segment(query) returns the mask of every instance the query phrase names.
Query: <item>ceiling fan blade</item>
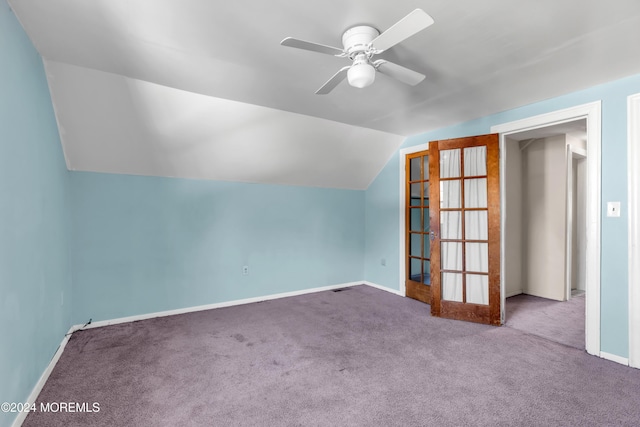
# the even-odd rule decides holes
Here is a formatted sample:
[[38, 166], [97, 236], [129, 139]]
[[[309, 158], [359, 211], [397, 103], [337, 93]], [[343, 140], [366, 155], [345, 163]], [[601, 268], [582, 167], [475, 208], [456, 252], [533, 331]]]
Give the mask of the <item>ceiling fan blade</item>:
[[426, 76], [422, 74], [399, 65], [383, 60], [379, 60], [374, 63], [374, 65], [379, 72], [396, 79], [408, 85], [414, 86], [420, 83]]
[[327, 94], [333, 90], [341, 81], [345, 79], [347, 75], [347, 71], [349, 70], [350, 66], [345, 66], [336, 73], [320, 88], [314, 94], [322, 95]]
[[316, 52], [327, 54], [335, 56], [345, 56], [344, 50], [338, 48], [315, 43], [297, 39], [290, 37], [288, 37], [281, 41], [280, 45]]
[[376, 53], [380, 53], [388, 49], [432, 25], [434, 22], [433, 18], [421, 9], [416, 9], [374, 39], [371, 43]]

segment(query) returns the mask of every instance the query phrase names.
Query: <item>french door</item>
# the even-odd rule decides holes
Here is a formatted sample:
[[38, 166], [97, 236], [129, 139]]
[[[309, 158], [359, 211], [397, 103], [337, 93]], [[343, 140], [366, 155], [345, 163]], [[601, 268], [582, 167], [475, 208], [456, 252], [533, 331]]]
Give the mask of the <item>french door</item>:
[[500, 314], [500, 206], [499, 183], [499, 140], [497, 134], [430, 142], [428, 150], [406, 155], [406, 207], [405, 212], [406, 296], [430, 304], [433, 316], [499, 325], [501, 321]]
[[496, 325], [500, 324], [500, 207], [499, 180], [499, 141], [498, 134], [429, 142], [428, 165], [429, 178], [425, 185], [429, 187], [428, 207], [430, 219], [428, 230], [421, 234], [430, 241], [424, 245], [429, 247], [431, 312], [434, 316]]
[[407, 230], [405, 236], [406, 270], [407, 274], [405, 283], [406, 291], [406, 296], [430, 304], [431, 300], [431, 287], [430, 242], [429, 238], [430, 224], [429, 155], [427, 151], [409, 154], [406, 159], [406, 199], [405, 222]]

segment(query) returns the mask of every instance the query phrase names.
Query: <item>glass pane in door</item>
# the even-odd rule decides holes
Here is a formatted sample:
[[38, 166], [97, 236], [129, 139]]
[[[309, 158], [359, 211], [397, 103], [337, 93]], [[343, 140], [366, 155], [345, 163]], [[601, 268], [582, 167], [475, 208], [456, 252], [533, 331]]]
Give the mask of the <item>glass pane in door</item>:
[[458, 273], [445, 273], [447, 272], [441, 274], [442, 298], [444, 300], [462, 302], [462, 274]]
[[424, 250], [423, 254], [424, 258], [430, 258], [430, 235], [425, 233], [423, 241], [424, 243]]
[[423, 211], [423, 231], [425, 232], [429, 232], [430, 230], [430, 215], [429, 208], [424, 208]]
[[410, 261], [410, 280], [418, 282], [422, 282], [422, 260], [417, 258], [411, 258]]
[[488, 276], [482, 275], [467, 274], [466, 279], [467, 294], [466, 297], [467, 302], [477, 304], [488, 305]]
[[422, 234], [416, 233], [411, 233], [410, 236], [410, 248], [409, 255], [415, 257], [422, 257]]
[[410, 208], [410, 231], [418, 231], [416, 232], [422, 231], [422, 227], [421, 208]]
[[423, 263], [423, 283], [429, 285], [430, 285], [431, 281], [430, 268], [430, 261], [428, 260], [424, 260]]
[[421, 164], [420, 159], [421, 158], [417, 157], [416, 158], [412, 158], [410, 161], [410, 181], [417, 181], [421, 180]]
[[468, 177], [473, 176], [483, 176], [487, 175], [486, 162], [486, 146], [480, 146], [476, 147], [472, 147], [464, 148], [464, 175]]
[[462, 243], [452, 242], [441, 242], [441, 270], [449, 270], [462, 271]]
[[488, 273], [488, 243], [465, 243], [465, 255], [466, 271]]
[[487, 182], [486, 178], [477, 178], [475, 179], [464, 179], [464, 188], [465, 194], [464, 199], [465, 208], [487, 208]]
[[465, 211], [465, 228], [466, 234], [465, 238], [468, 240], [488, 240], [488, 232], [487, 211], [485, 210], [483, 211]]
[[428, 180], [429, 178], [429, 156], [427, 155], [425, 156], [423, 156], [423, 180]]
[[453, 178], [460, 177], [460, 149], [454, 149], [450, 150], [440, 150], [440, 178]]
[[462, 239], [462, 234], [461, 211], [445, 211], [441, 213], [441, 223], [440, 227], [442, 239]]
[[461, 203], [460, 180], [453, 180], [449, 181], [440, 181], [440, 208], [442, 209], [461, 208]]
[[423, 196], [424, 194], [423, 203], [426, 206], [430, 205], [429, 204], [429, 192], [430, 190], [429, 183], [428, 181], [423, 183]]
[[420, 206], [421, 204], [421, 190], [422, 184], [420, 183], [415, 183], [410, 185], [410, 206]]

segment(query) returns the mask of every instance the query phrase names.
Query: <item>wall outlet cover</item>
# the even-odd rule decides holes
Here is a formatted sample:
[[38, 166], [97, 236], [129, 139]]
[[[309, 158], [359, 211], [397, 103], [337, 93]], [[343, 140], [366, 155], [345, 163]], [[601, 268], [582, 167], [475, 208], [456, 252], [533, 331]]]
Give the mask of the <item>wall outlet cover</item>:
[[620, 217], [621, 202], [608, 202], [607, 205], [607, 217]]

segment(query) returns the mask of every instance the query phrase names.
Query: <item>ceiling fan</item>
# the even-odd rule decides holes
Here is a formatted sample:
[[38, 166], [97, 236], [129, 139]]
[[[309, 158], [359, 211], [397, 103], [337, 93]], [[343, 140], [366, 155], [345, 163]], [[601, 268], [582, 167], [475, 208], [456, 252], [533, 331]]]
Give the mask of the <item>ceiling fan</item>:
[[421, 9], [416, 9], [381, 34], [377, 29], [366, 25], [355, 26], [345, 31], [342, 37], [343, 49], [288, 37], [281, 41], [281, 45], [332, 55], [338, 57], [346, 57], [352, 61], [352, 65], [343, 67], [314, 93], [319, 94], [328, 94], [346, 77], [350, 85], [359, 88], [363, 88], [370, 85], [374, 82], [376, 70], [409, 85], [415, 86], [424, 79], [425, 75], [388, 61], [381, 59], [373, 60], [374, 55], [381, 53], [428, 27], [434, 23], [433, 18]]

